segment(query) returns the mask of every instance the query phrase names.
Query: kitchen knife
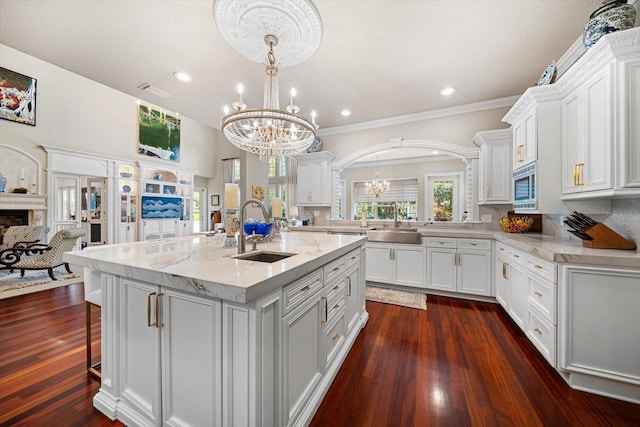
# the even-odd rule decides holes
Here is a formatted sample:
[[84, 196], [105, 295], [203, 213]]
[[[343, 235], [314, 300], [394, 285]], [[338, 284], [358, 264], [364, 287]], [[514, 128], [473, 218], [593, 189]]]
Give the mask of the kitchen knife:
[[574, 211], [573, 214], [587, 223], [592, 227], [599, 223], [595, 221], [591, 218], [581, 213]]
[[564, 223], [568, 225], [570, 227], [576, 230], [580, 231], [584, 231], [586, 229], [580, 223], [576, 221], [571, 218], [568, 218], [564, 220]]
[[572, 230], [567, 230], [567, 231], [583, 240], [593, 240], [592, 237], [584, 233], [578, 231]]
[[592, 224], [589, 222], [580, 217], [579, 217], [574, 214], [570, 216], [571, 221], [572, 221], [577, 224], [579, 224], [579, 226], [578, 230], [583, 231], [584, 231], [592, 227]]

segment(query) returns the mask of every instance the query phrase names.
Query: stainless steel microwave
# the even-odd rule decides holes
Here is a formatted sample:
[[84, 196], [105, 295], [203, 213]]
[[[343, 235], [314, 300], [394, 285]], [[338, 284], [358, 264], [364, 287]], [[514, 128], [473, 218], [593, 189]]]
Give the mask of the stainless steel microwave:
[[536, 210], [537, 206], [536, 199], [536, 162], [532, 163], [517, 169], [513, 173], [514, 190], [513, 207], [516, 210]]

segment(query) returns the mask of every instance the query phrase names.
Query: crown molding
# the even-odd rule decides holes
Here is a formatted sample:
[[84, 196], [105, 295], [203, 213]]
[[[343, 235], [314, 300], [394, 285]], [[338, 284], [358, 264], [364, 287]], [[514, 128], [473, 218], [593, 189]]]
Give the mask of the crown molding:
[[476, 133], [473, 139], [474, 144], [479, 147], [484, 144], [499, 141], [501, 142], [512, 137], [513, 131], [510, 127], [505, 129], [481, 131]]
[[519, 98], [519, 96], [508, 97], [495, 99], [429, 111], [363, 122], [353, 124], [322, 129], [315, 132], [319, 136], [332, 135], [378, 128], [415, 122], [451, 116], [512, 106]]

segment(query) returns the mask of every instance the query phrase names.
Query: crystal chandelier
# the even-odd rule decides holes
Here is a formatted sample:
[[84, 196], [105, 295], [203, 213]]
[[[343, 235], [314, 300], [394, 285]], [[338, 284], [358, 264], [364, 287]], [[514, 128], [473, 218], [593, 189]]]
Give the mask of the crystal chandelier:
[[376, 156], [376, 167], [375, 178], [373, 181], [365, 183], [365, 192], [373, 195], [377, 198], [383, 193], [388, 190], [390, 184], [386, 181], [380, 181], [379, 178], [380, 173], [377, 171], [379, 170], [378, 163], [378, 156]]
[[295, 89], [291, 94], [291, 102], [284, 111], [279, 109], [278, 88], [278, 69], [273, 49], [278, 43], [277, 37], [273, 35], [268, 35], [263, 39], [269, 47], [265, 71], [264, 92], [264, 103], [262, 109], [248, 109], [242, 101], [243, 87], [239, 87], [239, 101], [232, 103], [234, 111], [230, 112], [225, 106], [225, 115], [222, 120], [222, 132], [228, 140], [240, 149], [256, 154], [262, 159], [269, 157], [284, 156], [305, 151], [311, 144], [315, 137], [315, 131], [318, 127], [315, 122], [315, 112], [313, 112], [311, 121], [302, 116], [298, 115], [299, 107], [295, 105]]
[[365, 192], [369, 194], [373, 194], [377, 198], [389, 188], [389, 183], [386, 181], [380, 181], [378, 178], [379, 174], [377, 171], [375, 174], [376, 178], [372, 181], [365, 184]]

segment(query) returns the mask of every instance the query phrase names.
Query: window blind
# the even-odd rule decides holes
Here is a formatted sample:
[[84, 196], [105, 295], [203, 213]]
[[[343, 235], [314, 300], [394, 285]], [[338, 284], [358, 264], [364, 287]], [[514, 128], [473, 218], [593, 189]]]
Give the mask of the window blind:
[[389, 184], [389, 188], [377, 198], [372, 194], [366, 192], [366, 182], [354, 182], [354, 198], [356, 203], [371, 202], [390, 202], [395, 201], [414, 202], [418, 202], [418, 181], [416, 177], [415, 179], [393, 180], [387, 180]]

